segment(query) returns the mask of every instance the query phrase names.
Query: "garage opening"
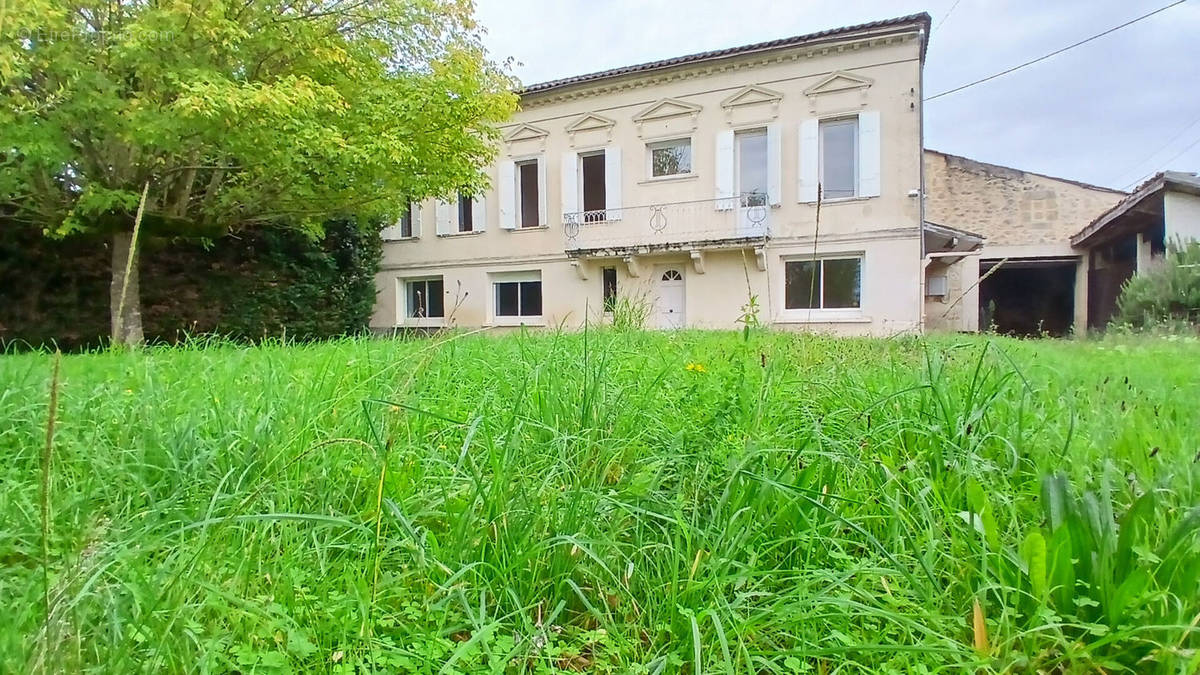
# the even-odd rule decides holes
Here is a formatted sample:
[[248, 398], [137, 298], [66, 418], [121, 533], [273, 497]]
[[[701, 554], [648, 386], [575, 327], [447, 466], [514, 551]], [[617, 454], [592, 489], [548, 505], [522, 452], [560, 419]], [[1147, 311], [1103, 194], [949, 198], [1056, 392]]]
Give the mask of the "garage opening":
[[980, 328], [998, 333], [1019, 336], [1065, 336], [1070, 333], [1074, 318], [1076, 263], [1074, 259], [1011, 260], [983, 260], [980, 264]]
[[[1137, 265], [1137, 233], [1120, 239], [1092, 250], [1089, 256], [1088, 289], [1088, 319], [1089, 329], [1100, 330], [1106, 327], [1116, 310], [1121, 289], [1125, 282], [1135, 274]], [[1151, 251], [1163, 250], [1162, 235], [1158, 233], [1157, 246], [1151, 237]]]

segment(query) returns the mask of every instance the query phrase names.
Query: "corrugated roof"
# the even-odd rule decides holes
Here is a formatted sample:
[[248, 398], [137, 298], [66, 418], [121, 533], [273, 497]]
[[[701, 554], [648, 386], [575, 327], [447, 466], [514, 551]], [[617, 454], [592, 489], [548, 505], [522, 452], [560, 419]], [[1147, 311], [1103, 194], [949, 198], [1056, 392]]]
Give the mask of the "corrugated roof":
[[923, 29], [921, 52], [924, 59], [931, 19], [929, 14], [923, 12], [900, 17], [741, 46], [697, 53], [548, 81], [527, 86], [517, 92], [521, 95], [535, 94], [570, 86], [588, 83], [610, 78], [737, 56], [758, 52], [792, 47], [849, 37], [856, 33], [866, 33], [877, 30], [913, 25]]

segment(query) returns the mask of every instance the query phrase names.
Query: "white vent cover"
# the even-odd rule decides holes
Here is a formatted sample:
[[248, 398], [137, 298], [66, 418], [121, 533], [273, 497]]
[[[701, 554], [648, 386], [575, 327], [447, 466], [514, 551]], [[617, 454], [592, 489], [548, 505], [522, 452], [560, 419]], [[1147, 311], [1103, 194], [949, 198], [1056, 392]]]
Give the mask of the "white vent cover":
[[926, 296], [935, 297], [945, 297], [948, 293], [948, 279], [946, 275], [942, 274], [938, 275], [931, 275], [927, 277], [926, 290]]

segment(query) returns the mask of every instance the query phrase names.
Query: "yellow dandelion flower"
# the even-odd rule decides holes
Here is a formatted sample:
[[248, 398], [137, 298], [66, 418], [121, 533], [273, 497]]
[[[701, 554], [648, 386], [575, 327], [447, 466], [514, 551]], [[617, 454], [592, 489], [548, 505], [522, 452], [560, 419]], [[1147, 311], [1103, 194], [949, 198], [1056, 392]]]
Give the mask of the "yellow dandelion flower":
[[708, 371], [702, 364], [696, 363], [688, 363], [685, 369], [689, 372], [704, 373]]

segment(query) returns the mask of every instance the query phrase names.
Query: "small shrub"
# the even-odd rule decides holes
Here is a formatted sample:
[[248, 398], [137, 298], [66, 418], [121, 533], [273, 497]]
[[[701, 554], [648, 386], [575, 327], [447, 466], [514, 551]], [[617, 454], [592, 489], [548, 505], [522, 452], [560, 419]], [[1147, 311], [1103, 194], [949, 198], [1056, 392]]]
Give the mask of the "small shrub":
[[1140, 272], [1126, 282], [1120, 294], [1115, 322], [1129, 325], [1136, 328], [1146, 328], [1167, 325], [1185, 325], [1195, 327], [1200, 321], [1200, 242], [1191, 242], [1182, 246], [1172, 244], [1163, 258], [1152, 263], [1149, 269]]

